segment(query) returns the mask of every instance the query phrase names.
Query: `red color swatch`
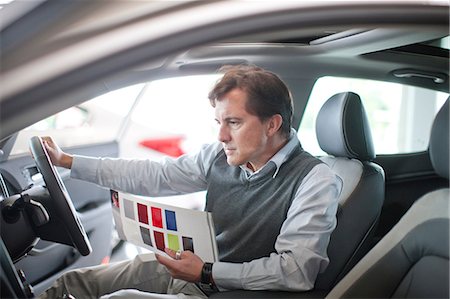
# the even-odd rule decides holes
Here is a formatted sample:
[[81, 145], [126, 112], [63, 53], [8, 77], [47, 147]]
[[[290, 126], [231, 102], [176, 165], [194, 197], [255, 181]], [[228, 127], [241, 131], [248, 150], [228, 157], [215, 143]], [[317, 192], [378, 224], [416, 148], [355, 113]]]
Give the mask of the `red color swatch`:
[[148, 219], [148, 213], [147, 206], [139, 203], [137, 203], [138, 210], [138, 214], [139, 222], [147, 224], [149, 224]]
[[164, 251], [165, 247], [164, 234], [160, 232], [156, 231], [154, 231], [154, 237], [156, 245], [156, 246], [159, 250]]
[[159, 208], [151, 207], [152, 221], [152, 223], [154, 227], [163, 228], [162, 213], [161, 209]]

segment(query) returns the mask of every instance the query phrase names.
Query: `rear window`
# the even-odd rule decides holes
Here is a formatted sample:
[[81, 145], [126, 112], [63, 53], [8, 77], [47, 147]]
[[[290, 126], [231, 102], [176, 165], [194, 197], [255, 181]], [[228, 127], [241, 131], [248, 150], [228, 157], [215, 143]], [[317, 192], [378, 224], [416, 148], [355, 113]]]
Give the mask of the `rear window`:
[[315, 132], [315, 122], [317, 114], [325, 101], [335, 94], [340, 92], [351, 91], [359, 94], [366, 110], [372, 133], [376, 154], [394, 154], [418, 152], [427, 150], [431, 126], [435, 116], [448, 97], [447, 93], [394, 83], [370, 80], [336, 77], [322, 77], [315, 84], [298, 131], [298, 134], [304, 148], [311, 153], [319, 156], [326, 154], [319, 148]]

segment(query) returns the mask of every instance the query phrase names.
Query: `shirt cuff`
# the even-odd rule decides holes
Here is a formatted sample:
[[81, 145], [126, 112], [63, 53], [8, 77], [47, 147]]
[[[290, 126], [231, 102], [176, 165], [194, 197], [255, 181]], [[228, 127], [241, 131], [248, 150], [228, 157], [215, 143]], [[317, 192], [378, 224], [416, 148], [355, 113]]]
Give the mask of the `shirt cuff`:
[[83, 180], [91, 182], [97, 182], [97, 177], [96, 177], [98, 166], [101, 161], [97, 158], [89, 157], [74, 155], [71, 170], [71, 175], [70, 173], [71, 178]]
[[214, 262], [212, 272], [213, 279], [215, 284], [220, 291], [232, 290], [237, 289], [243, 289], [243, 286], [241, 276], [243, 265], [244, 264], [236, 263]]

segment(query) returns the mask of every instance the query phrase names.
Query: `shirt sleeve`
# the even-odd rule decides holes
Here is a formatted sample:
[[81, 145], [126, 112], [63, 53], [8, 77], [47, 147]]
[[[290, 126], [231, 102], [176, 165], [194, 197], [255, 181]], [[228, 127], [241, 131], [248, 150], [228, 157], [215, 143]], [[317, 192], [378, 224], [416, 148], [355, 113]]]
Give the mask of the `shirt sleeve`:
[[106, 158], [97, 158], [74, 155], [71, 172], [71, 177], [94, 183], [109, 188], [125, 192], [147, 196], [166, 196], [183, 194], [206, 190], [206, 175], [216, 155], [221, 149], [220, 143], [213, 144], [204, 146], [196, 155], [184, 155], [175, 159], [169, 157], [159, 161], [128, 159]]
[[327, 249], [331, 233], [336, 225], [336, 215], [339, 195], [342, 187], [342, 181], [324, 164], [319, 164], [312, 169], [299, 186], [275, 244], [276, 253], [272, 253], [269, 257], [260, 258], [246, 263], [231, 263], [217, 262], [213, 264], [213, 279], [220, 290], [244, 289], [249, 290], [278, 290], [301, 291], [312, 289], [318, 273], [323, 271], [328, 264]]

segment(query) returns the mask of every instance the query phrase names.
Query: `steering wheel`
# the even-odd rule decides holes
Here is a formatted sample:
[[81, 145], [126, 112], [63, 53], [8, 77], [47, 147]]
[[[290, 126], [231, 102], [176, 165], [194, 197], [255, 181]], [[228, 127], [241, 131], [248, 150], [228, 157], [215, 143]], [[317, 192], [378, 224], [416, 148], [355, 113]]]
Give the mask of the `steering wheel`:
[[30, 148], [38, 169], [42, 175], [47, 188], [51, 197], [50, 202], [55, 213], [55, 217], [59, 218], [69, 235], [74, 247], [79, 251], [81, 255], [85, 256], [91, 253], [92, 249], [87, 235], [78, 217], [69, 195], [61, 178], [55, 167], [52, 163], [41, 138], [37, 136], [35, 136], [30, 139]]

